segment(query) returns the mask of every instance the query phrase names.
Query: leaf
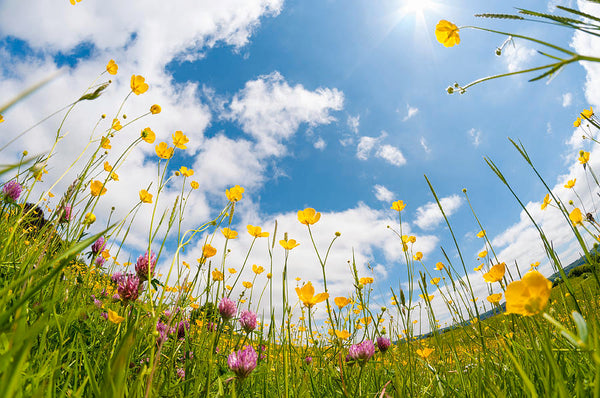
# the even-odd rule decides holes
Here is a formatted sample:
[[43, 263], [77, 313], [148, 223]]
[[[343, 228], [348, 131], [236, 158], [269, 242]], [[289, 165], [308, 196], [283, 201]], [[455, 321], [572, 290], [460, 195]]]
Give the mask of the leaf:
[[503, 19], [523, 20], [526, 19], [522, 17], [517, 15], [509, 14], [499, 14], [486, 13], [482, 14], [476, 14], [473, 16], [478, 17], [484, 18]]

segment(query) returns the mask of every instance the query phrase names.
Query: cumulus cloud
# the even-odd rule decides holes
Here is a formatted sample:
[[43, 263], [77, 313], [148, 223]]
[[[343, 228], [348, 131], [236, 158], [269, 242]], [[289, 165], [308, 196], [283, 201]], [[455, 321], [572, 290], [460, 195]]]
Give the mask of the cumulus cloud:
[[367, 160], [369, 157], [371, 152], [377, 143], [378, 139], [379, 138], [373, 137], [364, 136], [360, 138], [357, 148], [357, 152], [356, 155], [358, 159], [363, 160]]
[[504, 49], [503, 54], [503, 59], [506, 65], [509, 72], [514, 72], [520, 70], [525, 69], [530, 61], [537, 52], [533, 49], [529, 48], [519, 42], [512, 42], [507, 45]]
[[358, 134], [360, 123], [360, 115], [353, 116], [349, 115], [347, 119], [347, 124], [350, 129], [354, 134]]
[[571, 105], [572, 103], [573, 98], [573, 94], [569, 92], [562, 95], [562, 105], [563, 107], [567, 107]]
[[406, 160], [402, 153], [398, 148], [391, 145], [383, 145], [377, 150], [376, 156], [383, 159], [387, 162], [395, 166], [401, 166], [406, 164]]
[[[424, 230], [432, 229], [438, 226], [443, 220], [443, 216], [436, 202], [430, 202], [423, 206], [417, 208], [414, 224]], [[457, 211], [462, 206], [463, 198], [456, 194], [451, 196], [439, 199], [443, 209], [447, 217], [449, 217]]]
[[374, 186], [374, 192], [376, 197], [379, 201], [386, 202], [390, 202], [394, 200], [395, 194], [384, 186], [382, 185], [378, 185], [378, 184]]
[[324, 150], [327, 144], [326, 143], [321, 136], [314, 142], [313, 147], [321, 151]]
[[419, 111], [419, 109], [415, 107], [413, 107], [408, 104], [407, 105], [407, 112], [406, 116], [403, 117], [402, 121], [405, 122], [415, 116]]

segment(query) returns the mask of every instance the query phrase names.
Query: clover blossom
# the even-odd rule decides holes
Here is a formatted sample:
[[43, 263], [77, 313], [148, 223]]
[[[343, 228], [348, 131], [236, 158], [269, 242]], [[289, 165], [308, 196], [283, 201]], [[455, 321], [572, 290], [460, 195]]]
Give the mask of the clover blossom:
[[381, 336], [377, 338], [377, 346], [380, 352], [384, 353], [388, 350], [391, 345], [391, 341], [387, 338]]
[[14, 202], [15, 201], [20, 197], [22, 190], [22, 188], [20, 184], [14, 180], [11, 180], [4, 185], [2, 190], [5, 197], [7, 199]]
[[351, 346], [349, 350], [349, 358], [357, 362], [362, 366], [374, 355], [375, 351], [375, 346], [372, 341], [367, 339], [361, 343], [357, 344]]
[[245, 310], [241, 313], [241, 315], [239, 320], [240, 324], [246, 333], [249, 333], [256, 329], [257, 323], [257, 318], [255, 313], [251, 311]]
[[127, 275], [122, 275], [118, 278], [117, 287], [118, 294], [121, 299], [126, 302], [130, 301], [134, 301], [138, 298], [139, 294], [140, 286], [140, 279], [134, 274], [125, 274]]
[[236, 374], [238, 378], [243, 379], [247, 377], [256, 367], [257, 363], [258, 355], [252, 346], [248, 346], [244, 349], [236, 352], [232, 352], [228, 357], [228, 367]]
[[157, 262], [155, 253], [150, 253], [150, 257], [147, 251], [144, 255], [140, 255], [137, 260], [135, 266], [136, 273], [139, 278], [141, 282], [148, 280], [150, 273], [150, 278], [153, 273]]
[[226, 321], [233, 318], [237, 314], [236, 302], [224, 296], [218, 304], [218, 309], [220, 314], [222, 318]]
[[105, 238], [101, 236], [101, 237], [98, 238], [91, 247], [92, 253], [95, 255], [103, 251], [105, 247], [106, 243]]

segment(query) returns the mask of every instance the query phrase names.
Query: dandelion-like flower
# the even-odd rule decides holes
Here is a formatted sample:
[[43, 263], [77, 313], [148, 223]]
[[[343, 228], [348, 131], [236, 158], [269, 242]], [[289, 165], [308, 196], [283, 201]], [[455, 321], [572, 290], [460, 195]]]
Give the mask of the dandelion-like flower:
[[218, 304], [218, 309], [220, 314], [222, 318], [226, 321], [233, 318], [237, 314], [236, 302], [224, 296]]
[[235, 186], [231, 188], [226, 190], [226, 196], [228, 200], [232, 202], [236, 202], [242, 199], [244, 191], [244, 188], [238, 185], [235, 185]]
[[295, 288], [297, 294], [301, 302], [306, 306], [310, 308], [316, 304], [326, 300], [329, 296], [328, 292], [320, 293], [316, 295], [314, 294], [315, 290], [310, 281], [309, 280], [302, 288], [298, 287]]
[[387, 338], [381, 336], [377, 338], [377, 346], [380, 352], [384, 353], [389, 349], [391, 345], [391, 341]]
[[129, 301], [134, 301], [138, 298], [139, 294], [140, 282], [139, 278], [134, 274], [126, 274], [128, 275], [123, 275], [119, 278], [117, 288], [118, 294], [121, 299], [126, 302]]
[[144, 255], [140, 255], [137, 260], [135, 266], [136, 273], [142, 283], [149, 278], [149, 272], [151, 277], [154, 271], [156, 264], [156, 254], [151, 252], [150, 258], [147, 251]]
[[247, 334], [248, 333], [249, 333], [256, 329], [257, 323], [257, 318], [255, 313], [251, 311], [247, 310], [244, 310], [241, 314], [239, 321], [241, 326]]
[[5, 197], [7, 199], [14, 202], [15, 201], [20, 197], [22, 191], [22, 187], [21, 186], [17, 181], [13, 180], [11, 180], [4, 185], [2, 190]]
[[239, 379], [243, 379], [250, 375], [251, 372], [256, 368], [258, 357], [258, 355], [252, 346], [248, 346], [244, 349], [236, 352], [231, 353], [228, 357], [228, 366], [236, 375]]
[[446, 20], [440, 20], [436, 26], [435, 33], [437, 40], [446, 47], [451, 47], [460, 43], [459, 28], [454, 24]]
[[375, 346], [371, 340], [367, 339], [361, 343], [357, 344], [351, 346], [349, 350], [349, 355], [351, 359], [357, 362], [362, 366], [374, 355], [375, 351]]

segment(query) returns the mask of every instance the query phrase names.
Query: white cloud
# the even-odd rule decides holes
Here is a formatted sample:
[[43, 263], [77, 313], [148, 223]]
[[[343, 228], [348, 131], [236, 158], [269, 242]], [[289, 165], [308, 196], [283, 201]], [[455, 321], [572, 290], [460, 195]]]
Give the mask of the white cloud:
[[394, 200], [395, 194], [384, 186], [382, 185], [375, 185], [374, 188], [374, 192], [376, 197], [379, 201], [386, 202], [390, 202]]
[[478, 147], [480, 145], [481, 141], [481, 131], [477, 129], [473, 128], [471, 128], [468, 132], [468, 133], [471, 138], [472, 144], [476, 147]]
[[327, 144], [326, 143], [321, 136], [314, 142], [313, 147], [321, 151], [324, 150]]
[[[431, 202], [418, 208], [417, 207], [414, 224], [424, 230], [432, 229], [438, 226], [443, 220], [443, 216], [436, 202]], [[449, 217], [457, 211], [462, 206], [463, 198], [456, 194], [451, 196], [439, 199], [443, 209], [447, 217]]]
[[514, 42], [508, 44], [504, 49], [503, 54], [503, 59], [506, 65], [509, 72], [514, 72], [526, 68], [528, 64], [531, 59], [536, 53], [536, 51], [532, 49], [527, 47], [519, 42]]
[[314, 126], [321, 124], [328, 124], [336, 119], [329, 112], [342, 109], [344, 100], [343, 93], [336, 89], [319, 88], [314, 91], [307, 90], [301, 85], [290, 86], [278, 72], [274, 72], [268, 75], [262, 76], [255, 80], [247, 82], [244, 88], [235, 95], [224, 117], [239, 122], [245, 132], [254, 138], [257, 143], [257, 149], [266, 155], [281, 156], [285, 154], [285, 147], [283, 143], [293, 135], [302, 123]]
[[397, 148], [393, 146], [389, 145], [383, 145], [377, 150], [376, 156], [381, 158], [391, 164], [395, 166], [401, 166], [406, 164], [406, 160], [401, 151]]
[[562, 105], [563, 107], [567, 107], [571, 105], [572, 103], [573, 98], [573, 94], [569, 92], [562, 95]]
[[347, 120], [347, 124], [350, 129], [353, 133], [358, 134], [360, 123], [360, 115], [352, 116], [349, 115]]
[[425, 137], [422, 136], [420, 139], [420, 143], [424, 151], [428, 154], [432, 153], [431, 152], [431, 150]]
[[415, 107], [411, 107], [408, 103], [407, 105], [407, 113], [405, 117], [403, 117], [402, 121], [405, 122], [415, 116], [419, 111], [419, 109]]
[[357, 148], [356, 156], [361, 160], [367, 160], [369, 157], [371, 152], [375, 146], [379, 138], [373, 137], [364, 136], [360, 138]]

